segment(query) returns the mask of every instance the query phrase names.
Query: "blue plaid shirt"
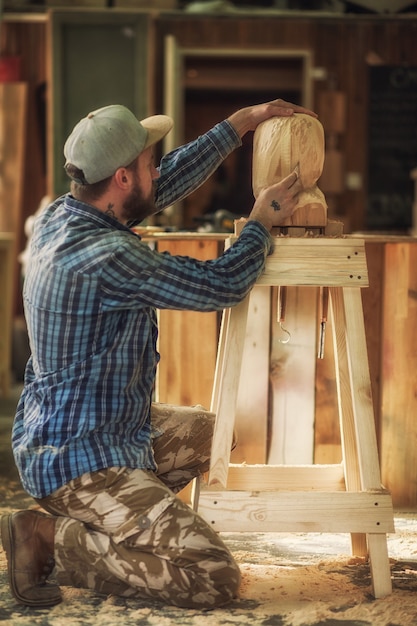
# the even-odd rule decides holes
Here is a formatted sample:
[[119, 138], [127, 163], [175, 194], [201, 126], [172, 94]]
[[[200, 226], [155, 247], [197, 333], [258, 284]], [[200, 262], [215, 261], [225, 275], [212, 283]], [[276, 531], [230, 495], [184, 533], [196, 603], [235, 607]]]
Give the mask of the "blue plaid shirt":
[[[264, 267], [264, 261], [271, 248], [271, 239], [266, 229], [258, 222], [248, 222], [237, 242], [218, 259], [204, 262], [154, 251], [129, 229], [107, 215], [67, 194], [48, 206], [36, 221], [23, 294], [32, 354], [26, 369], [24, 388], [18, 406], [13, 429], [13, 449], [23, 486], [35, 498], [45, 497], [70, 480], [87, 472], [111, 466], [154, 469], [150, 407], [158, 359], [156, 308], [213, 311], [236, 305], [249, 291]], [[161, 208], [184, 196], [198, 186], [241, 141], [228, 122], [222, 122], [198, 140], [162, 158], [157, 188], [157, 204]]]

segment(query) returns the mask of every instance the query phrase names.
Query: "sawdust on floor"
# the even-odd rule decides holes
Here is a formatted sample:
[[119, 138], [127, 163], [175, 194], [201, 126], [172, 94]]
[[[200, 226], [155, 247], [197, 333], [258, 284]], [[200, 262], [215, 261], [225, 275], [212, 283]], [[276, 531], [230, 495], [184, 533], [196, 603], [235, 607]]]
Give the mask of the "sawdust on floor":
[[[396, 517], [396, 533], [389, 536], [388, 543], [392, 570], [393, 594], [385, 598], [376, 599], [372, 597], [369, 566], [364, 559], [350, 557], [349, 552], [349, 537], [345, 535], [327, 535], [267, 533], [223, 533], [224, 539], [236, 557], [242, 572], [241, 597], [226, 607], [210, 611], [185, 610], [144, 600], [125, 599], [114, 596], [105, 597], [82, 589], [63, 588], [63, 603], [50, 609], [29, 609], [18, 605], [10, 595], [7, 579], [5, 553], [0, 549], [0, 622], [17, 626], [88, 626], [93, 624], [103, 626], [137, 626], [167, 626], [177, 624], [184, 626], [201, 626], [202, 618], [205, 626], [236, 625], [255, 626], [417, 626], [417, 513], [409, 512]], [[0, 489], [0, 513], [34, 505], [31, 499], [20, 492], [18, 486], [9, 482]]]

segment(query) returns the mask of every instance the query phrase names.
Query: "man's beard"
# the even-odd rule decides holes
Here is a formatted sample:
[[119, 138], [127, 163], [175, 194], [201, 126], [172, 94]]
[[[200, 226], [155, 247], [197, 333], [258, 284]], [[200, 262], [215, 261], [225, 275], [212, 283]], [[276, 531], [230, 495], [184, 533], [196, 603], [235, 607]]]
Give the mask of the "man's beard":
[[126, 224], [132, 226], [141, 222], [148, 217], [156, 213], [158, 209], [156, 208], [153, 190], [149, 198], [144, 198], [142, 191], [137, 181], [135, 181], [135, 185], [129, 196], [123, 204], [123, 218]]

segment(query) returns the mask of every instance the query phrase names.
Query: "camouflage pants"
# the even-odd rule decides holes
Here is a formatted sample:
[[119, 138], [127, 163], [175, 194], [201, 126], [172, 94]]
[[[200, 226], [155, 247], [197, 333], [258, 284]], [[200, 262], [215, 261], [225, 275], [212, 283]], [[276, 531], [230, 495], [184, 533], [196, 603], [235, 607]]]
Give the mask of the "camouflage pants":
[[182, 607], [195, 608], [213, 608], [229, 601], [236, 596], [240, 581], [239, 569], [232, 556], [217, 534], [201, 517], [174, 495], [190, 480], [208, 469], [214, 416], [198, 407], [190, 408], [176, 408], [169, 405], [153, 405], [153, 426], [162, 433], [154, 441], [154, 452], [158, 468], [157, 475], [148, 471], [117, 467], [86, 474], [70, 482], [39, 502], [48, 511], [56, 516], [55, 544], [56, 578], [61, 585], [89, 588], [101, 593], [152, 598]]

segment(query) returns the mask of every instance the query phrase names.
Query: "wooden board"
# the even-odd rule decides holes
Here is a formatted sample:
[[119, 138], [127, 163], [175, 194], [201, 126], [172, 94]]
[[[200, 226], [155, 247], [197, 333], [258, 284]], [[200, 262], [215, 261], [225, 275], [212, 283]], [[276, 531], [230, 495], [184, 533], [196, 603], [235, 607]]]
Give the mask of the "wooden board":
[[0, 231], [16, 233], [20, 231], [21, 221], [21, 207], [23, 180], [26, 119], [27, 91], [27, 83], [0, 83], [0, 153], [1, 157], [0, 180]]
[[270, 329], [270, 306], [269, 289], [255, 286], [251, 292], [249, 302], [248, 316], [238, 392], [235, 419], [235, 432], [237, 436], [237, 445], [231, 456], [231, 461], [235, 463], [266, 463], [267, 457], [268, 399], [269, 359]]
[[249, 304], [249, 296], [236, 306], [225, 311], [223, 315], [213, 389], [211, 409], [216, 415], [216, 419], [212, 442], [211, 465], [208, 480], [210, 485], [216, 484], [223, 487], [227, 485], [227, 478], [234, 427], [234, 419], [236, 408], [245, 338]]
[[315, 381], [317, 325], [317, 289], [309, 287], [292, 287], [287, 288], [285, 321], [281, 325], [289, 333], [288, 337], [277, 320], [277, 289], [273, 288], [273, 308], [271, 340], [271, 365], [270, 373], [271, 395], [269, 446], [268, 463], [276, 464], [312, 463], [314, 446]]
[[8, 397], [10, 389], [11, 357], [12, 327], [12, 309], [13, 291], [14, 243], [14, 239], [12, 233], [4, 233], [0, 232], [0, 292], [1, 294], [0, 305], [0, 394], [4, 397]]
[[417, 432], [416, 409], [417, 387], [417, 352], [416, 348], [417, 328], [417, 244], [407, 243], [386, 243], [385, 248], [385, 289], [383, 303], [384, 316], [383, 321], [382, 343], [383, 357], [381, 361], [381, 401], [382, 425], [380, 438], [382, 483], [392, 491], [394, 505], [407, 506], [415, 506], [417, 501], [417, 459], [416, 446]]
[[[161, 310], [159, 314], [159, 348], [161, 359], [158, 369], [156, 397], [159, 402], [186, 405], [202, 404], [206, 409], [210, 407], [216, 359], [218, 327], [218, 316], [216, 312], [204, 313], [189, 311]], [[158, 251], [168, 251], [172, 254], [187, 255], [202, 260], [214, 259], [219, 256], [219, 244], [222, 249], [223, 243], [215, 239], [200, 238], [193, 238], [157, 241]]]
[[328, 91], [321, 91], [318, 96], [317, 111], [321, 122], [327, 135], [332, 133], [343, 134], [346, 130], [346, 95], [343, 91], [330, 90]]
[[[312, 491], [346, 491], [344, 476], [344, 470], [342, 464], [320, 465], [266, 465], [230, 464], [227, 482], [227, 490], [253, 491], [272, 491], [276, 490], [283, 491], [289, 490]], [[207, 485], [205, 489], [211, 489]]]
[[[17, 260], [18, 254], [21, 250], [20, 245], [23, 217], [22, 211], [27, 119], [27, 84], [22, 82], [15, 83], [0, 83], [0, 232], [7, 232], [13, 235], [12, 253], [13, 257], [12, 271], [12, 287], [20, 284], [21, 267]], [[20, 306], [17, 289], [13, 288], [13, 292], [10, 296], [12, 312]]]
[[366, 350], [366, 342], [360, 289], [331, 289], [331, 305], [334, 322], [334, 338], [338, 384], [338, 396], [347, 488], [354, 491], [359, 490], [379, 489], [381, 485], [380, 471], [374, 420], [374, 416], [369, 369]]
[[326, 323], [323, 358], [316, 361], [315, 402], [314, 447], [314, 463], [339, 463], [342, 459], [342, 455], [337, 397], [333, 337], [333, 320], [330, 314]]
[[382, 427], [381, 418], [381, 364], [384, 357], [383, 334], [383, 318], [387, 319], [385, 326], [389, 327], [388, 319], [384, 312], [383, 301], [385, 285], [384, 265], [385, 251], [385, 243], [366, 236], [365, 245], [369, 277], [369, 288], [361, 290], [363, 306], [367, 348], [370, 371], [372, 392], [374, 402], [375, 420], [377, 439], [380, 445]]
[[383, 533], [394, 532], [393, 514], [391, 497], [383, 492], [375, 493], [331, 492], [327, 493], [298, 491], [289, 492], [227, 491], [207, 492], [203, 491], [200, 496], [199, 512], [215, 530], [225, 532], [314, 532]]
[[275, 237], [275, 250], [267, 259], [265, 270], [257, 284], [262, 285], [280, 285], [354, 287], [368, 287], [368, 278], [364, 241], [357, 238], [334, 238], [312, 237], [299, 238], [285, 237]]

